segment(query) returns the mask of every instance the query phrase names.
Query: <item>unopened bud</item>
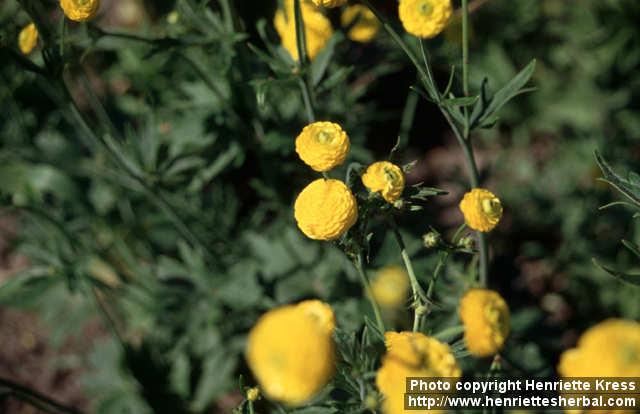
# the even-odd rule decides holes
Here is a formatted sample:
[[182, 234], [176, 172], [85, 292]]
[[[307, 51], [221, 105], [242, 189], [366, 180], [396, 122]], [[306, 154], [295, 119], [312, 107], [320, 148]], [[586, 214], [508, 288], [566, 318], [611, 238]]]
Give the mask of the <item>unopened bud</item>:
[[429, 232], [423, 235], [423, 243], [426, 248], [433, 248], [439, 245], [441, 241], [441, 237], [439, 233], [434, 231]]
[[247, 400], [252, 401], [252, 402], [257, 400], [259, 398], [260, 394], [258, 387], [254, 387], [247, 390], [247, 394], [246, 396]]
[[372, 410], [372, 411], [377, 409], [378, 405], [378, 401], [377, 397], [373, 394], [368, 394], [365, 398], [364, 404], [367, 409]]
[[463, 237], [459, 240], [458, 245], [460, 247], [468, 250], [472, 250], [474, 247], [474, 240], [472, 236], [468, 235]]
[[397, 199], [393, 204], [393, 206], [397, 209], [402, 209], [404, 208], [405, 202], [401, 199]]

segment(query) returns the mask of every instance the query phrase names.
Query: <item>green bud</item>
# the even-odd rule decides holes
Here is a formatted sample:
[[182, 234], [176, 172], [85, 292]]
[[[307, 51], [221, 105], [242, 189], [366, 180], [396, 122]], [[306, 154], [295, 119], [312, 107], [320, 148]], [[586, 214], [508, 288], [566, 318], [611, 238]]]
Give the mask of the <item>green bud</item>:
[[437, 246], [441, 243], [441, 237], [439, 233], [434, 231], [429, 232], [423, 235], [423, 243], [426, 248], [433, 248]]
[[471, 250], [474, 248], [474, 244], [475, 244], [473, 237], [470, 235], [468, 235], [461, 238], [458, 243], [458, 246], [464, 249]]

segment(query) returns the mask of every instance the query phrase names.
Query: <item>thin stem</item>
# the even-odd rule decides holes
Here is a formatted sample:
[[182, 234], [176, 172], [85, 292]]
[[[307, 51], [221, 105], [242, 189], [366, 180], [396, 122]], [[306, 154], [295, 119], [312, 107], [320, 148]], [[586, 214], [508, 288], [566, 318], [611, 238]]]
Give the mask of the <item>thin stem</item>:
[[463, 85], [463, 91], [465, 96], [469, 96], [469, 83], [468, 79], [469, 73], [469, 45], [468, 22], [469, 13], [468, 6], [468, 0], [462, 0], [462, 63]]
[[410, 90], [407, 97], [404, 109], [402, 115], [400, 128], [399, 133], [399, 139], [400, 145], [407, 145], [409, 139], [409, 135], [414, 121], [418, 99], [418, 94], [411, 90]]
[[412, 293], [413, 305], [415, 309], [414, 312], [413, 331], [415, 332], [419, 330], [425, 309], [422, 308], [428, 303], [427, 296], [420, 285], [415, 273], [411, 260], [408, 254], [402, 237], [394, 220], [390, 217], [389, 221], [397, 243], [400, 249], [401, 256], [406, 270], [409, 276]]
[[60, 56], [64, 59], [65, 40], [66, 30], [66, 17], [63, 15], [60, 22], [60, 31], [59, 35], [60, 37], [59, 46], [59, 50]]
[[315, 116], [315, 112], [311, 100], [311, 95], [309, 85], [303, 77], [299, 77], [298, 82], [300, 87], [303, 100], [307, 116], [308, 122], [310, 123], [315, 122], [316, 117]]
[[36, 391], [7, 379], [3, 378], [0, 378], [0, 386], [9, 389], [11, 394], [17, 398], [32, 405], [37, 408], [49, 414], [81, 414], [82, 412], [72, 407], [67, 407]]
[[363, 287], [373, 309], [375, 317], [379, 330], [383, 333], [386, 331], [379, 307], [377, 303], [373, 294], [369, 280], [363, 267], [363, 263], [362, 254], [358, 252], [357, 256], [353, 262], [359, 276], [363, 285]]
[[253, 403], [253, 401], [248, 401], [248, 408], [249, 414], [253, 414], [255, 413]]
[[294, 0], [294, 13], [296, 36], [296, 44], [298, 55], [298, 81], [301, 91], [303, 101], [307, 115], [307, 119], [309, 123], [315, 122], [315, 112], [313, 106], [313, 99], [311, 83], [309, 77], [306, 73], [309, 65], [309, 58], [307, 48], [305, 23], [304, 22], [300, 0]]

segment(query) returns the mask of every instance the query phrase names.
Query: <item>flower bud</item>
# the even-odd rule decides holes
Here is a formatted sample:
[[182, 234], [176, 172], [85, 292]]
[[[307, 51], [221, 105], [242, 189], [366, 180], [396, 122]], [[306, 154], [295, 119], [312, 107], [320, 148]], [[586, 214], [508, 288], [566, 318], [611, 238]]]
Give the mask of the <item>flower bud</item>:
[[474, 247], [475, 242], [472, 236], [468, 235], [463, 237], [459, 240], [458, 245], [461, 248], [468, 250], [472, 250]]
[[434, 248], [438, 246], [441, 242], [441, 236], [438, 232], [434, 231], [432, 231], [423, 235], [422, 240], [423, 238], [423, 245], [427, 248]]

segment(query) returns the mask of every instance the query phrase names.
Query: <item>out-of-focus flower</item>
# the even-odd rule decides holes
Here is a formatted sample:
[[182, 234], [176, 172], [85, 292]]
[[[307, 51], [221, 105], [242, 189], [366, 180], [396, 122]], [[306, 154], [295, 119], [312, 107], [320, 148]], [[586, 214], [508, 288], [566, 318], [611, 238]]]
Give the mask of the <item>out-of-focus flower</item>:
[[436, 36], [443, 31], [449, 22], [452, 15], [452, 7], [451, 0], [400, 0], [399, 7], [399, 17], [406, 31], [415, 36], [423, 38], [431, 38]]
[[491, 192], [485, 189], [475, 188], [465, 194], [459, 205], [459, 207], [463, 214], [466, 224], [472, 229], [483, 232], [490, 232], [499, 222], [503, 213], [503, 209], [499, 198]]
[[376, 385], [385, 398], [382, 403], [384, 414], [399, 414], [412, 412], [404, 410], [404, 397], [407, 377], [440, 377], [457, 378], [461, 376], [461, 371], [448, 345], [418, 332], [386, 332], [385, 337], [385, 343], [387, 350], [376, 378]]
[[319, 7], [332, 8], [341, 6], [347, 4], [348, 0], [312, 0], [312, 1], [315, 5]]
[[304, 188], [295, 201], [294, 210], [295, 218], [300, 229], [308, 238], [319, 240], [333, 240], [345, 233], [357, 221], [357, 205], [355, 197], [349, 188], [341, 181], [333, 179], [317, 179]]
[[36, 27], [34, 23], [30, 23], [21, 30], [18, 37], [18, 46], [22, 53], [26, 55], [32, 52], [35, 47], [36, 47], [38, 39], [38, 32]]
[[575, 348], [569, 349], [562, 354], [558, 366], [558, 373], [564, 377], [640, 377], [640, 323], [631, 320], [609, 319], [590, 328], [582, 334]]
[[374, 298], [378, 304], [382, 307], [390, 309], [401, 307], [406, 304], [409, 287], [409, 278], [403, 267], [393, 265], [384, 267], [376, 272], [376, 276], [371, 285]]
[[340, 125], [330, 122], [316, 122], [308, 125], [301, 132], [296, 139], [295, 145], [296, 151], [302, 161], [318, 172], [325, 172], [343, 163], [350, 148], [350, 141], [346, 132], [342, 129]]
[[60, 0], [60, 6], [68, 19], [79, 22], [90, 20], [97, 14], [100, 4], [100, 0]]
[[249, 333], [247, 348], [247, 359], [249, 366], [260, 384], [260, 388], [266, 397], [294, 406], [303, 404], [318, 393], [331, 379], [335, 371], [335, 344], [332, 336], [335, 328], [335, 316], [330, 306], [318, 300], [310, 300], [294, 305], [283, 306], [272, 310], [263, 315]]
[[504, 300], [497, 292], [486, 289], [470, 289], [463, 297], [460, 304], [459, 311], [465, 330], [464, 336], [467, 348], [472, 355], [482, 357], [496, 354], [502, 347], [508, 336], [510, 329], [510, 315], [508, 306]]
[[353, 24], [347, 34], [350, 39], [357, 42], [366, 43], [370, 42], [377, 34], [381, 26], [380, 23], [373, 12], [363, 5], [353, 5], [344, 10], [341, 16], [341, 22], [342, 26], [346, 27]]
[[[331, 23], [327, 17], [316, 7], [310, 3], [302, 0], [301, 5], [302, 16], [305, 28], [306, 48], [309, 59], [313, 60], [325, 46], [333, 34]], [[297, 46], [294, 7], [293, 0], [284, 0], [284, 10], [279, 9], [276, 13], [274, 19], [274, 25], [281, 38], [282, 45], [296, 61], [299, 59]]]
[[385, 200], [390, 203], [394, 203], [401, 195], [404, 189], [405, 183], [404, 173], [400, 167], [388, 161], [376, 162], [370, 165], [362, 177], [362, 182], [370, 191], [380, 193]]

